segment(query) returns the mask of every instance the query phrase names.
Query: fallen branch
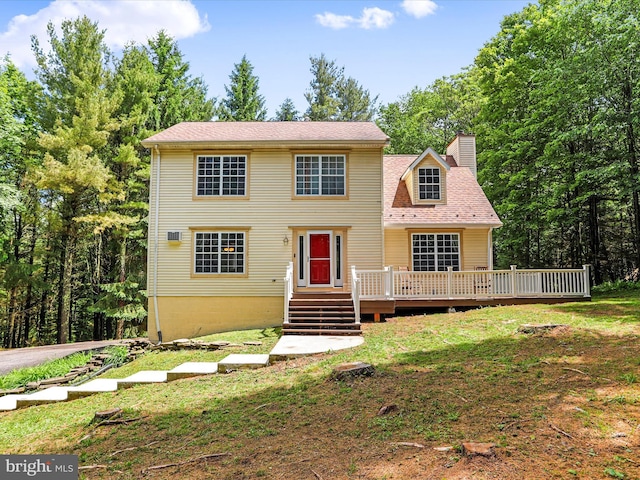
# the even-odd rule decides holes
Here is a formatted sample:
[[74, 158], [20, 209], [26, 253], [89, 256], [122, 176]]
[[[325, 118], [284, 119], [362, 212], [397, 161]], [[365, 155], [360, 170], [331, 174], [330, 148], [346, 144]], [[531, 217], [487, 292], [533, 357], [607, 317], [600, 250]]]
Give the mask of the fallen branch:
[[470, 402], [465, 398], [460, 395], [455, 393], [456, 392], [448, 391], [446, 392], [452, 395], [457, 397], [462, 400], [466, 403]]
[[312, 469], [313, 470], [311, 470], [314, 475], [315, 475], [318, 480], [322, 480], [322, 478], [317, 472]]
[[426, 446], [418, 443], [408, 442], [393, 442], [392, 445], [405, 446], [417, 448], [426, 448]]
[[579, 373], [586, 376], [590, 376], [589, 374], [577, 369], [565, 367], [563, 367], [563, 370], [572, 371], [578, 373]]
[[78, 469], [80, 471], [87, 470], [91, 470], [107, 468], [109, 467], [107, 465], [103, 465], [95, 464], [97, 465], [79, 466]]
[[570, 434], [560, 429], [552, 424], [549, 424], [549, 425], [552, 429], [565, 436], [571, 439], [575, 438], [574, 437], [570, 435]]
[[114, 425], [121, 424], [126, 424], [141, 420], [142, 419], [146, 418], [148, 416], [139, 416], [141, 417], [137, 417], [128, 419], [123, 419], [105, 420], [96, 425], [96, 428], [102, 426]]
[[159, 441], [155, 441], [141, 446], [136, 446], [130, 447], [112, 452], [109, 456], [112, 457], [118, 454], [123, 452], [135, 450], [140, 448], [144, 448], [150, 446], [154, 444], [159, 443]]
[[224, 456], [229, 456], [231, 453], [218, 453], [212, 454], [204, 455], [187, 460], [182, 462], [159, 465], [152, 466], [142, 470], [142, 474], [146, 473], [153, 470], [158, 470], [172, 467], [185, 465], [187, 464], [209, 459], [214, 458], [218, 458]]

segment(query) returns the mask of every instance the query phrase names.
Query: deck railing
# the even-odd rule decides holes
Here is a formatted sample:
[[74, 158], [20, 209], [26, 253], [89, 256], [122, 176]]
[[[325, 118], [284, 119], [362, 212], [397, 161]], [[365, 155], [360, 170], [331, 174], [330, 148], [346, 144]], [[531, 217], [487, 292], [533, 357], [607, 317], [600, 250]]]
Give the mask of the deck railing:
[[360, 300], [361, 284], [361, 280], [355, 266], [351, 266], [351, 286], [352, 298], [354, 306], [354, 313], [356, 325], [360, 323]]
[[284, 279], [284, 287], [285, 291], [284, 300], [284, 317], [283, 321], [285, 324], [289, 323], [289, 307], [290, 301], [293, 296], [294, 286], [294, 271], [293, 262], [289, 262], [286, 271]]
[[395, 298], [454, 299], [458, 298], [473, 299], [509, 297], [509, 298], [554, 297], [590, 297], [589, 266], [585, 265], [582, 269], [541, 269], [519, 270], [514, 266], [509, 270], [453, 271], [450, 266], [448, 271], [438, 272], [394, 271], [392, 267], [386, 267], [382, 270], [358, 270], [352, 267], [352, 278], [357, 278], [359, 285], [358, 291], [352, 285], [352, 291], [357, 293], [360, 299], [390, 299]]

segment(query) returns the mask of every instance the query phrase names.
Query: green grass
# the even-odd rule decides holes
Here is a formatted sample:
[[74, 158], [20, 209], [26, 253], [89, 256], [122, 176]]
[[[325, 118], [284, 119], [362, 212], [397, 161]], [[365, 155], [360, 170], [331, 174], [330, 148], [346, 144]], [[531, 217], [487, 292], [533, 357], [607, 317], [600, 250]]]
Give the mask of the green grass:
[[84, 365], [92, 356], [92, 352], [79, 352], [63, 358], [54, 360], [41, 365], [36, 366], [13, 371], [6, 375], [0, 376], [0, 390], [8, 390], [23, 386], [30, 382], [34, 382], [49, 378], [63, 376], [73, 368]]
[[[612, 462], [607, 441], [626, 424], [629, 437], [640, 430], [638, 385], [639, 381], [640, 297], [634, 289], [596, 294], [593, 301], [552, 305], [528, 305], [487, 308], [463, 312], [390, 319], [379, 324], [364, 324], [365, 344], [359, 348], [285, 362], [259, 370], [181, 380], [162, 385], [145, 385], [55, 405], [46, 405], [0, 414], [0, 453], [74, 453], [80, 455], [82, 464], [105, 464], [111, 469], [98, 478], [136, 478], [144, 466], [181, 461], [211, 452], [233, 452], [220, 471], [213, 465], [189, 478], [312, 478], [309, 470], [295, 470], [319, 452], [331, 452], [325, 466], [337, 472], [329, 475], [319, 458], [313, 468], [326, 478], [383, 478], [366, 472], [381, 454], [393, 457], [392, 443], [406, 441], [437, 445], [458, 445], [467, 440], [495, 442], [508, 456], [514, 467], [539, 468], [531, 478], [548, 478], [542, 467], [590, 479], [626, 473], [635, 466], [636, 457], [628, 453], [629, 462]], [[234, 347], [218, 351], [175, 351], [150, 353], [105, 375], [115, 379], [145, 369], [170, 369], [186, 361], [217, 361], [230, 353], [267, 353], [279, 339], [277, 328], [212, 335], [204, 340], [261, 341], [263, 345]], [[126, 417], [144, 417], [142, 421], [101, 430], [101, 434], [79, 441], [89, 433], [94, 412], [117, 406], [124, 409]], [[329, 381], [334, 366], [351, 361], [365, 361], [376, 366], [376, 376], [351, 382]], [[522, 335], [517, 328], [524, 323], [564, 323], [571, 329], [557, 335]], [[114, 457], [110, 454], [130, 445], [145, 446], [154, 440], [159, 444]], [[382, 405], [397, 404], [397, 411], [387, 416], [375, 415]], [[567, 443], [573, 447], [569, 460], [555, 458]], [[589, 454], [597, 438], [604, 442], [597, 455]], [[571, 440], [550, 428], [551, 424], [573, 435]], [[397, 460], [407, 465], [401, 451]], [[434, 455], [429, 448], [419, 454]], [[393, 478], [405, 478], [400, 471]], [[610, 451], [618, 452], [612, 442]]]

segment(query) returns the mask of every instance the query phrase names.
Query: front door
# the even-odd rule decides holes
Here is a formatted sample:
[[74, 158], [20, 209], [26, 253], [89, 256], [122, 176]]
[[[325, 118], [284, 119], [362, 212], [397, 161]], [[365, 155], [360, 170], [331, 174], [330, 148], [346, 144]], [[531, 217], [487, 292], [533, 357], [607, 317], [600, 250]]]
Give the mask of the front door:
[[331, 286], [331, 233], [309, 233], [309, 280], [311, 285], [320, 286]]

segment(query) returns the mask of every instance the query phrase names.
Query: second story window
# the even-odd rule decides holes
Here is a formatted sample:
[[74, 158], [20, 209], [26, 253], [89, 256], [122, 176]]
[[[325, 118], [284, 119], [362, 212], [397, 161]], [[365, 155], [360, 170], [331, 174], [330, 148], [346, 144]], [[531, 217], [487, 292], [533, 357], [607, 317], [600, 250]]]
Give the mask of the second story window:
[[418, 178], [419, 200], [441, 200], [441, 191], [440, 170], [437, 168], [418, 168]]
[[197, 183], [196, 196], [244, 196], [246, 191], [246, 169], [247, 157], [240, 155], [231, 156], [203, 155], [197, 156]]
[[346, 192], [345, 155], [297, 155], [295, 162], [295, 191], [297, 196], [345, 196]]

